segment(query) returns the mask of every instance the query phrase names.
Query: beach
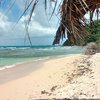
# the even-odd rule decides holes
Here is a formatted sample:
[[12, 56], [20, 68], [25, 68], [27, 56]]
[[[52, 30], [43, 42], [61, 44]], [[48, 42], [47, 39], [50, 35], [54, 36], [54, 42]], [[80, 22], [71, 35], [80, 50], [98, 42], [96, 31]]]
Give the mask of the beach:
[[100, 0], [0, 0], [0, 100], [100, 100]]
[[15, 67], [6, 69], [0, 71], [0, 100], [26, 100], [45, 99], [62, 99], [66, 98], [75, 99], [75, 98], [80, 99], [84, 98], [88, 99], [92, 98], [93, 99], [100, 99], [100, 85], [99, 87], [100, 79], [100, 68], [99, 70], [100, 64], [100, 53], [96, 53], [98, 54], [87, 56], [88, 55], [79, 54], [75, 54], [67, 56], [59, 57], [52, 58], [44, 60], [27, 62], [21, 64], [17, 64]]

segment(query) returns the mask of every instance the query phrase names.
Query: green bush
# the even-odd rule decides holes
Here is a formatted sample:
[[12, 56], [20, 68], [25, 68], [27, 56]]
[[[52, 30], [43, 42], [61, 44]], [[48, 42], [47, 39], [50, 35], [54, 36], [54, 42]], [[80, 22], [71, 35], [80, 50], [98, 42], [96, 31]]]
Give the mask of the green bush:
[[88, 24], [86, 26], [87, 30], [91, 33], [88, 37], [85, 38], [84, 43], [85, 44], [90, 43], [88, 42], [93, 42], [100, 43], [100, 20], [98, 21], [94, 21], [94, 23], [92, 25]]

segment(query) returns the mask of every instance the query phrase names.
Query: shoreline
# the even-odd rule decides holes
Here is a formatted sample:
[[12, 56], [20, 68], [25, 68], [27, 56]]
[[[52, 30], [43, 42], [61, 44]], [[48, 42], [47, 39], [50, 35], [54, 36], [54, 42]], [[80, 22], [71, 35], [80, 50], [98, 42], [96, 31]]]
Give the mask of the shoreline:
[[[65, 98], [71, 98], [69, 99], [77, 98], [81, 99], [82, 98], [97, 98], [95, 99], [100, 98], [100, 90], [99, 86], [100, 80], [99, 74], [100, 72], [99, 70], [100, 60], [99, 52], [98, 54], [92, 56], [88, 56], [80, 54], [76, 54], [68, 56], [59, 57], [55, 58], [50, 58], [50, 59], [32, 62], [28, 62], [24, 63], [12, 68], [0, 71], [0, 94], [0, 100], [24, 100], [43, 99], [51, 99], [56, 98], [60, 99]], [[35, 66], [36, 69], [35, 70], [33, 66]]]
[[[46, 57], [35, 60], [22, 62], [11, 65], [9, 65], [9, 66], [5, 68], [1, 68], [0, 73], [0, 85], [13, 80], [16, 79], [26, 76], [30, 73], [35, 71], [36, 70], [37, 70], [42, 67], [42, 64], [50, 60], [60, 59], [60, 58], [73, 56], [73, 54], [68, 54], [69, 55], [63, 55], [48, 57]], [[74, 54], [75, 55], [81, 55], [79, 54]]]
[[34, 59], [27, 61], [21, 61], [8, 65], [2, 66], [0, 67], [0, 71], [12, 68], [17, 66], [21, 64], [29, 63], [39, 61], [49, 59], [49, 57], [43, 57], [45, 58], [40, 58], [36, 59], [32, 60]]
[[[73, 55], [71, 54], [67, 54], [65, 55], [61, 55], [53, 56], [43, 57], [35, 59], [34, 59], [27, 61], [18, 62], [8, 65], [2, 66], [0, 67], [0, 71], [12, 68], [17, 66], [21, 64], [29, 63], [34, 62], [43, 61], [47, 60], [60, 58]], [[74, 55], [78, 55], [79, 54], [74, 54]], [[80, 52], [80, 54], [81, 54], [81, 53]]]
[[11, 65], [8, 66], [8, 68], [3, 68], [5, 69], [0, 70], [0, 85], [7, 82], [11, 81], [18, 78], [26, 76], [30, 73], [33, 72], [39, 68], [40, 68], [40, 64], [41, 66], [43, 62], [44, 63], [46, 60], [50, 59], [48, 58], [46, 59], [45, 57], [44, 59], [40, 59], [31, 61], [27, 61], [18, 63]]

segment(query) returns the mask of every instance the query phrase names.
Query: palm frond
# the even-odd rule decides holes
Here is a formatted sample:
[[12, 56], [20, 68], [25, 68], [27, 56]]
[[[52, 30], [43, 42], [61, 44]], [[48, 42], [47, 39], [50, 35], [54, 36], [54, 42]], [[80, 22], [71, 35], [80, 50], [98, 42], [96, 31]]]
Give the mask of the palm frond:
[[[89, 0], [63, 0], [63, 2], [61, 6], [61, 18], [62, 20], [60, 21], [63, 21], [65, 27], [64, 27], [65, 31], [67, 34], [68, 39], [67, 41], [68, 43], [66, 44], [71, 45], [80, 45], [82, 40], [84, 40], [84, 38], [90, 34], [85, 28], [86, 23], [84, 19], [84, 16], [89, 10], [90, 14], [90, 22], [92, 25], [93, 21], [93, 15], [96, 9], [100, 8], [100, 1], [98, 0], [94, 0], [96, 1], [92, 0], [91, 1]], [[61, 33], [64, 34], [66, 33], [62, 33], [62, 30], [59, 31], [59, 28], [58, 28], [53, 44], [58, 44], [61, 38], [62, 38]], [[97, 15], [98, 13], [97, 19], [99, 15], [98, 10], [97, 9]], [[61, 27], [61, 24], [60, 25]], [[66, 27], [66, 30], [65, 28]]]
[[28, 22], [28, 24], [31, 20], [32, 15], [34, 11], [36, 4], [37, 6], [38, 0], [35, 0], [31, 10], [30, 16]]
[[55, 2], [55, 6], [54, 7], [51, 15], [49, 21], [51, 19], [55, 11], [57, 4], [57, 0], [52, 2]]

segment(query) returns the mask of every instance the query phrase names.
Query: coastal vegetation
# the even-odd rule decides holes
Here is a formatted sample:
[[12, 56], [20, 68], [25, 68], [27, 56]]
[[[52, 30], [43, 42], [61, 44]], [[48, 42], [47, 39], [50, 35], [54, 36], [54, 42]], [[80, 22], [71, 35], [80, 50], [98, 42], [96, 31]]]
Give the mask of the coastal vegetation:
[[95, 21], [94, 22], [92, 25], [88, 24], [87, 23], [86, 28], [91, 34], [87, 37], [85, 38], [84, 43], [85, 41], [84, 45], [86, 45], [88, 43], [93, 42], [100, 43], [100, 19], [98, 22], [97, 20]]

